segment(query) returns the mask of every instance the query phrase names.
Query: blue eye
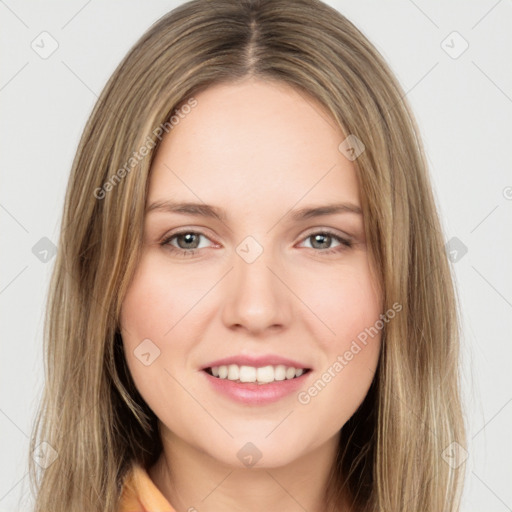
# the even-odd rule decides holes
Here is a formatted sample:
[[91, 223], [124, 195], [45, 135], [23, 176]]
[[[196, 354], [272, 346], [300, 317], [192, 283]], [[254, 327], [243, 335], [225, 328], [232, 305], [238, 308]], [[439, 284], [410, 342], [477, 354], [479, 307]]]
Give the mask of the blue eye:
[[[199, 248], [200, 237], [209, 238], [202, 233], [190, 230], [175, 233], [163, 240], [160, 245], [165, 247], [173, 253], [183, 256], [193, 256]], [[311, 233], [302, 240], [314, 239], [314, 244], [327, 245], [331, 245], [332, 240], [336, 240], [339, 244], [336, 248], [324, 247], [310, 247], [313, 249], [317, 248], [320, 254], [325, 255], [341, 252], [353, 246], [353, 242], [334, 233], [328, 230], [323, 230]], [[182, 241], [181, 245], [189, 245], [189, 247], [177, 247], [172, 242], [174, 239]]]

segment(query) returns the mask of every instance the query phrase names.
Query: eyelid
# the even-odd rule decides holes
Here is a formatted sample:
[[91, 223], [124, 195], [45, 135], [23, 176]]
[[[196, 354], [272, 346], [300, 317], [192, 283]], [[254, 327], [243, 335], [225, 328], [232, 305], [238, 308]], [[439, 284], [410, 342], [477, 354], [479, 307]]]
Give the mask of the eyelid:
[[353, 241], [354, 237], [345, 232], [333, 228], [321, 227], [315, 227], [308, 230], [301, 238], [306, 238], [313, 234], [322, 233], [337, 236], [344, 239], [348, 241]]
[[171, 231], [164, 234], [159, 240], [160, 243], [171, 238], [182, 234], [191, 233], [197, 234], [203, 236], [216, 243], [214, 237], [208, 234], [209, 230], [203, 226], [199, 227], [192, 227], [184, 226]]

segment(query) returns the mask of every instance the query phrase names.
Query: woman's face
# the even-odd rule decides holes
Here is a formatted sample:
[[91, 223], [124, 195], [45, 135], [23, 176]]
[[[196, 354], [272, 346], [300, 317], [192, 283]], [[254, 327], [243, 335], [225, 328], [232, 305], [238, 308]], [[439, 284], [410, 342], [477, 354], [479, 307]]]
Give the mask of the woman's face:
[[[339, 147], [346, 137], [318, 102], [288, 86], [251, 79], [242, 83], [213, 86], [196, 96], [197, 103], [164, 138], [151, 169], [142, 257], [121, 309], [121, 329], [127, 363], [139, 392], [159, 419], [163, 435], [230, 465], [272, 467], [286, 464], [333, 441], [365, 397], [377, 366], [381, 340], [374, 326], [382, 312], [377, 283], [372, 282], [364, 234], [357, 177], [353, 163]], [[179, 203], [195, 203], [196, 207], [175, 207]], [[220, 377], [211, 376], [204, 368], [212, 368]], [[328, 205], [345, 205], [330, 213]]]

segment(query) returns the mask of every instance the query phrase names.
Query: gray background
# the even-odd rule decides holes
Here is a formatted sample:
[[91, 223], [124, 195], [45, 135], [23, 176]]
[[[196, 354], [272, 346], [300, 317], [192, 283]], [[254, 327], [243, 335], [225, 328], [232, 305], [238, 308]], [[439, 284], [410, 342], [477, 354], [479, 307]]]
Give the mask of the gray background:
[[[459, 291], [464, 332], [463, 347], [464, 392], [469, 432], [467, 475], [463, 511], [496, 512], [512, 510], [512, 448], [511, 444], [512, 402], [512, 276], [505, 263], [512, 260], [512, 179], [510, 150], [512, 141], [512, 1], [481, 0], [477, 2], [409, 0], [364, 1], [332, 0], [327, 2], [342, 12], [367, 35], [387, 60], [403, 85], [419, 122], [429, 160], [434, 187], [449, 247], [458, 251], [452, 263]], [[0, 316], [1, 327], [0, 378], [0, 511], [30, 510], [26, 462], [29, 432], [44, 377], [41, 350], [44, 306], [51, 269], [55, 260], [36, 246], [44, 236], [56, 244], [66, 183], [83, 125], [108, 77], [131, 46], [152, 23], [182, 1], [56, 1], [48, 2], [0, 0], [0, 50], [1, 154], [0, 223], [1, 227]], [[54, 43], [59, 45], [53, 54], [44, 55]]]

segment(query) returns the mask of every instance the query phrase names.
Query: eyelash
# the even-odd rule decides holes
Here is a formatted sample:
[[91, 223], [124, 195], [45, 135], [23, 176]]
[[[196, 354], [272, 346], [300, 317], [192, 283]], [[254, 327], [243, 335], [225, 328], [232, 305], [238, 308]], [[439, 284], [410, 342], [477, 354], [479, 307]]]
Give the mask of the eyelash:
[[[329, 255], [341, 252], [352, 247], [353, 246], [353, 242], [338, 235], [330, 230], [324, 230], [312, 232], [302, 239], [302, 241], [307, 240], [307, 239], [319, 234], [323, 235], [327, 235], [338, 241], [341, 245], [335, 248], [321, 250], [315, 250], [323, 255]], [[179, 256], [184, 257], [191, 257], [200, 249], [192, 249], [188, 250], [175, 247], [169, 244], [171, 240], [181, 235], [187, 234], [191, 234], [203, 236], [208, 239], [203, 233], [191, 230], [183, 230], [167, 237], [160, 242], [160, 246], [165, 247], [173, 253], [178, 253]]]

